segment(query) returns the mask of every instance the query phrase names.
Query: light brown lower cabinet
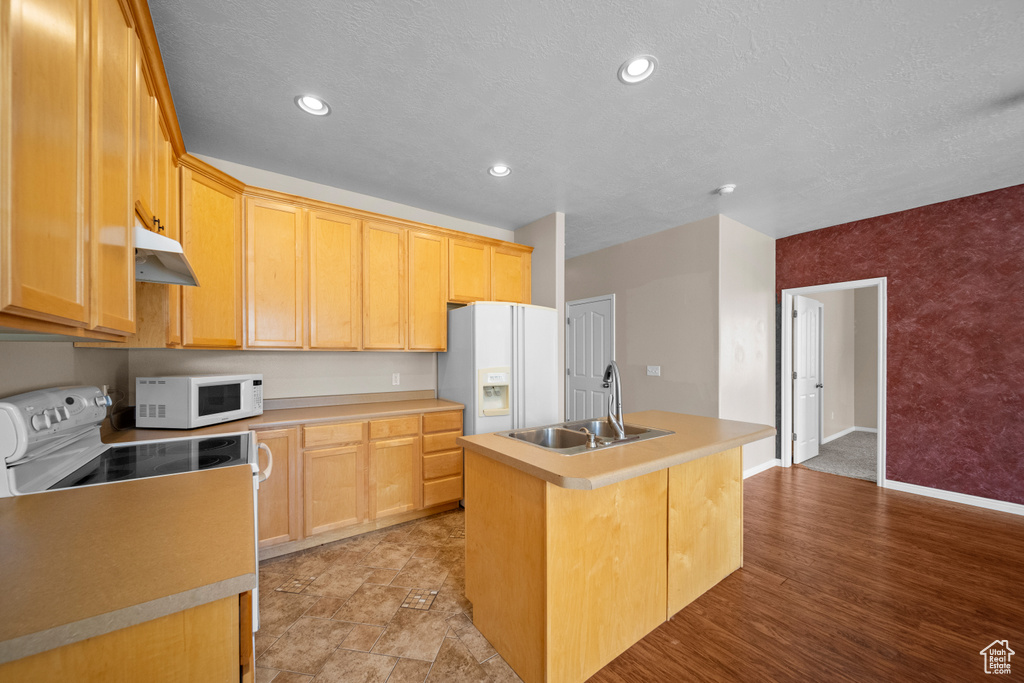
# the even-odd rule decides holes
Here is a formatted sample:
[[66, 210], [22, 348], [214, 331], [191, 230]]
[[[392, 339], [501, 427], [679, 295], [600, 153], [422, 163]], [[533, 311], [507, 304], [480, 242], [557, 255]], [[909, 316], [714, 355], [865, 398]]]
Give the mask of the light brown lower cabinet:
[[305, 451], [303, 455], [304, 479], [303, 499], [304, 503], [304, 534], [309, 536], [361, 523], [366, 520], [366, 447], [361, 444]]
[[[299, 449], [299, 428], [257, 431], [258, 441], [270, 448], [273, 455], [273, 466], [270, 477], [260, 484], [258, 495], [259, 546], [262, 548], [300, 539], [302, 535], [302, 518], [300, 482], [302, 459]], [[260, 471], [266, 471], [267, 463], [265, 452], [260, 451]]]
[[370, 512], [373, 520], [411, 510], [420, 507], [420, 460], [419, 437], [409, 437], [371, 442], [369, 451], [370, 477]]
[[[257, 431], [258, 439], [272, 450], [274, 463], [271, 476], [259, 486], [259, 548], [276, 548], [269, 557], [317, 544], [306, 540], [316, 536], [332, 540], [420, 517], [462, 499], [463, 451], [454, 441], [462, 432], [462, 410], [429, 413], [414, 413], [377, 419], [310, 423], [288, 428]], [[266, 456], [261, 453], [260, 467], [266, 470]]]

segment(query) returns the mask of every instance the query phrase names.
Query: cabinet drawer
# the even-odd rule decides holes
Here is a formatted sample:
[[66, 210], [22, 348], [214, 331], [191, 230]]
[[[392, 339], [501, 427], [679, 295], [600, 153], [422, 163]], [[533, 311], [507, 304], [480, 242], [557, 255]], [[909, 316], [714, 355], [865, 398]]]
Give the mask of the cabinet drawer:
[[346, 423], [339, 423], [308, 425], [303, 427], [303, 444], [304, 448], [365, 441], [366, 435], [366, 422], [348, 422]]
[[401, 417], [378, 420], [374, 420], [370, 422], [370, 439], [375, 440], [385, 438], [407, 436], [413, 436], [419, 434], [419, 415], [410, 415]]
[[461, 474], [456, 476], [431, 481], [424, 483], [423, 489], [423, 507], [430, 507], [436, 505], [461, 499], [463, 492], [463, 479]]
[[449, 412], [427, 413], [423, 414], [423, 433], [426, 434], [440, 432], [457, 430], [461, 432], [463, 424], [462, 421], [463, 415], [462, 411], [453, 411]]
[[423, 479], [426, 480], [455, 475], [461, 475], [463, 468], [463, 453], [461, 447], [460, 449], [436, 454], [423, 456]]
[[461, 447], [456, 443], [456, 439], [462, 435], [460, 431], [435, 434], [427, 434], [423, 436], [423, 453], [434, 453], [456, 449]]

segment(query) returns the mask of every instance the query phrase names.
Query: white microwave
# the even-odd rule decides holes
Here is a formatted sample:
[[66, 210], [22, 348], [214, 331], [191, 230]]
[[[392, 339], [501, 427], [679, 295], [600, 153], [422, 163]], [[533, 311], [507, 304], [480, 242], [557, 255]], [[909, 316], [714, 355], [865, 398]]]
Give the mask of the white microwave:
[[142, 428], [193, 429], [263, 414], [262, 374], [241, 374], [236, 375], [206, 375], [143, 377], [136, 378], [136, 426]]

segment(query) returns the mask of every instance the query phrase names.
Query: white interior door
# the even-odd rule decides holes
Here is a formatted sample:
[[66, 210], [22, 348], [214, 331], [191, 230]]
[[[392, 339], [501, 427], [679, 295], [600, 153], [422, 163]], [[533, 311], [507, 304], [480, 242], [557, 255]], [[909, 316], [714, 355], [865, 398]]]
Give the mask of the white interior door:
[[820, 438], [822, 375], [822, 324], [823, 304], [815, 300], [801, 296], [794, 296], [794, 308], [796, 315], [793, 321], [793, 402], [794, 428], [793, 463], [800, 463], [819, 454]]
[[566, 364], [567, 372], [566, 395], [566, 420], [579, 420], [607, 416], [607, 403], [612, 389], [604, 386], [603, 377], [605, 369], [614, 357], [614, 294], [598, 297], [568, 302], [566, 306], [568, 322], [566, 340]]

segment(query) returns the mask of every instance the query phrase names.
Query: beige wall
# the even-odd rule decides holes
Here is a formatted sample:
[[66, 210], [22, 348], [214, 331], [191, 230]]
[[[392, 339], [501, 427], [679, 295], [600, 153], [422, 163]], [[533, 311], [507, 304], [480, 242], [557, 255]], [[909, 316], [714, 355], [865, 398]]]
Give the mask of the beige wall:
[[[725, 216], [720, 216], [719, 245], [719, 418], [772, 425], [775, 419], [775, 241]], [[775, 459], [775, 441], [774, 437], [744, 446], [743, 465], [746, 470]]]
[[196, 154], [197, 157], [248, 185], [269, 189], [358, 209], [507, 241], [514, 242], [513, 231], [429, 211], [379, 198], [231, 162], [207, 156]]
[[855, 319], [854, 326], [855, 402], [854, 414], [856, 426], [866, 428], [877, 429], [878, 353], [877, 339], [878, 333], [878, 317], [877, 287], [855, 289], [854, 296]]
[[[558, 311], [559, 319], [565, 318], [565, 218], [563, 213], [556, 212], [515, 230], [515, 242], [534, 247], [531, 259], [531, 289], [532, 304], [554, 308]], [[558, 368], [565, 368], [565, 326], [560, 324], [558, 340]], [[565, 401], [565, 376], [560, 373], [559, 388], [559, 419], [564, 419]]]
[[0, 397], [56, 386], [84, 385], [101, 386], [105, 384], [125, 392], [128, 388], [128, 350], [75, 349], [72, 342], [6, 341], [0, 343]]
[[[719, 408], [717, 359], [718, 337], [718, 216], [708, 218], [567, 260], [565, 266], [565, 296], [568, 301], [608, 294], [616, 294], [616, 360], [622, 377], [625, 412], [657, 409], [717, 417]], [[647, 377], [646, 365], [661, 365], [661, 377]]]
[[823, 303], [824, 336], [823, 345], [823, 399], [824, 403], [822, 433], [824, 439], [855, 426], [854, 417], [855, 376], [854, 353], [854, 290], [841, 290], [815, 294], [809, 297]]
[[[264, 377], [264, 395], [267, 399], [436, 389], [436, 353], [259, 351], [218, 351], [155, 349], [129, 350], [128, 370], [131, 380], [133, 400], [135, 377], [170, 374], [237, 373], [262, 373]], [[400, 385], [392, 385], [393, 372], [400, 372]]]

